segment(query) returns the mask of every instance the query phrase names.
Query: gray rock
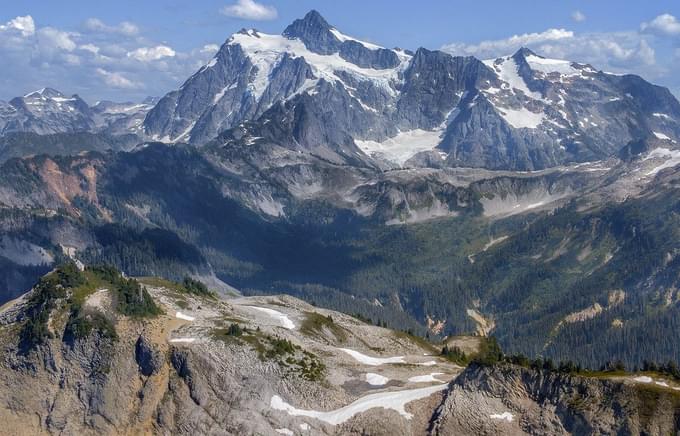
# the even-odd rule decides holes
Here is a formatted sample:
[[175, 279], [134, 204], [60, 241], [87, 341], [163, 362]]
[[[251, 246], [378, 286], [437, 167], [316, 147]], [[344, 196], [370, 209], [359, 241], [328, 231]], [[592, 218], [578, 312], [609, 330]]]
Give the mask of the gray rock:
[[141, 372], [144, 376], [148, 377], [157, 373], [161, 368], [165, 360], [163, 354], [147, 339], [143, 336], [140, 336], [137, 341], [135, 347], [135, 358]]

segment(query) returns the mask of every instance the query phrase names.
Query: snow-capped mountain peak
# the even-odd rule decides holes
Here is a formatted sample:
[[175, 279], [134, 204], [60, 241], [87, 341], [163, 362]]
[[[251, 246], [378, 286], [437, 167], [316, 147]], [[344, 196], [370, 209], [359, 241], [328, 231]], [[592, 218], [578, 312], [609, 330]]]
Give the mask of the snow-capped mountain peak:
[[[607, 74], [583, 63], [547, 58], [524, 47], [511, 55], [485, 61], [419, 48], [415, 53], [382, 47], [347, 35], [314, 10], [289, 25], [280, 35], [245, 29], [231, 36], [221, 47], [214, 58], [184, 82], [180, 88], [165, 95], [150, 109], [148, 104], [100, 104], [90, 107], [77, 96], [67, 97], [49, 87], [0, 105], [0, 128], [3, 132], [28, 130], [39, 133], [94, 131], [138, 134], [146, 139], [203, 144], [216, 139], [221, 133], [248, 125], [244, 148], [262, 140], [291, 150], [317, 155], [334, 162], [377, 166], [478, 166], [497, 169], [533, 169], [612, 156], [633, 139], [664, 136], [675, 142], [680, 138], [680, 105], [668, 90], [650, 84], [636, 76]], [[242, 138], [242, 134], [227, 133], [225, 137]]]
[[[266, 34], [253, 29], [244, 29], [231, 36], [211, 61], [185, 82], [178, 91], [167, 94], [145, 120], [145, 130], [152, 138], [169, 142], [188, 141], [199, 143], [214, 138], [219, 132], [243, 121], [259, 116], [277, 102], [286, 101], [304, 92], [316, 93], [318, 86], [329, 83], [345, 88], [355, 100], [356, 105], [370, 111], [378, 110], [359, 97], [358, 87], [370, 87], [392, 99], [397, 93], [400, 75], [408, 65], [411, 56], [403, 51], [390, 50], [347, 36], [329, 24], [314, 10], [294, 22], [280, 35]], [[196, 104], [195, 98], [200, 98], [201, 104]]]

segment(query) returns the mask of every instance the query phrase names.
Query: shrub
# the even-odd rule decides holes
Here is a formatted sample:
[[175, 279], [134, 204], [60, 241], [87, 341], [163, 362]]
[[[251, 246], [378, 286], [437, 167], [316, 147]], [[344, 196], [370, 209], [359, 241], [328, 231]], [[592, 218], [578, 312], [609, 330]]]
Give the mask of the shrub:
[[183, 290], [188, 293], [205, 296], [212, 296], [212, 294], [206, 286], [206, 285], [199, 281], [193, 279], [189, 277], [185, 277], [182, 283]]
[[117, 310], [124, 315], [136, 317], [146, 317], [158, 315], [163, 312], [155, 303], [145, 287], [142, 287], [137, 280], [121, 278], [115, 289], [117, 304]]

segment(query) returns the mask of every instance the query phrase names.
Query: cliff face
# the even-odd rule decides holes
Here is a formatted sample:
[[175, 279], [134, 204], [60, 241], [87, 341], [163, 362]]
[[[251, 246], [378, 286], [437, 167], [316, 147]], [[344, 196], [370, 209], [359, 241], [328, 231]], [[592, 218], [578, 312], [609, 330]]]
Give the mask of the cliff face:
[[449, 381], [462, 369], [441, 358], [432, 356], [436, 349], [405, 334], [365, 324], [347, 315], [319, 309], [290, 297], [244, 297], [225, 300], [214, 296], [197, 296], [170, 285], [147, 286], [148, 292], [163, 312], [143, 318], [120, 314], [116, 295], [109, 284], [93, 286], [90, 280], [85, 287], [68, 289], [45, 304], [45, 339], [39, 345], [27, 346], [23, 340], [28, 322], [37, 313], [35, 291], [0, 308], [0, 434], [71, 434], [96, 435], [133, 434], [267, 435], [280, 434], [373, 434], [423, 435]]
[[638, 434], [659, 435], [680, 434], [680, 393], [672, 388], [651, 384], [636, 383], [631, 379], [603, 379], [592, 377], [573, 376], [537, 371], [506, 364], [493, 367], [484, 367], [472, 364], [450, 386], [445, 395], [445, 399], [435, 414], [431, 429], [432, 433], [438, 435], [451, 435], [522, 434], [543, 435]]

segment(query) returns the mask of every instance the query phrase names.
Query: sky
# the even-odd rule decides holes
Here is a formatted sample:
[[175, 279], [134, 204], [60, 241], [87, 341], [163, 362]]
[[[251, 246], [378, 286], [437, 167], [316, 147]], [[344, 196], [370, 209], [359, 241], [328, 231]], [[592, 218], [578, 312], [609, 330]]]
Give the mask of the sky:
[[210, 60], [229, 35], [243, 28], [255, 28], [266, 33], [280, 33], [291, 22], [312, 9], [318, 10], [328, 22], [346, 34], [387, 47], [442, 49], [456, 55], [473, 55], [483, 59], [510, 54], [525, 45], [540, 55], [589, 63], [603, 71], [638, 74], [654, 83], [669, 87], [677, 97], [680, 93], [680, 11], [678, 0], [489, 0], [485, 1], [431, 0], [334, 0], [127, 0], [105, 1], [79, 0], [2, 0], [0, 11], [0, 57], [2, 64], [0, 78], [0, 99], [7, 100], [44, 87], [52, 87], [66, 94], [77, 94], [91, 103], [104, 99], [119, 101], [139, 101], [148, 96], [161, 96], [177, 87], [202, 65]]

